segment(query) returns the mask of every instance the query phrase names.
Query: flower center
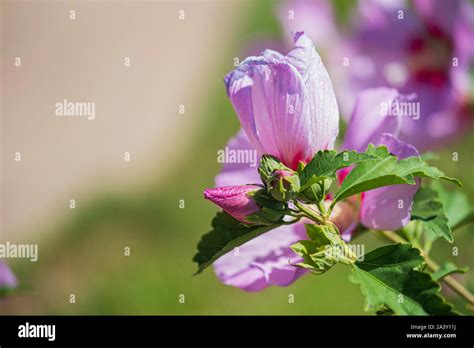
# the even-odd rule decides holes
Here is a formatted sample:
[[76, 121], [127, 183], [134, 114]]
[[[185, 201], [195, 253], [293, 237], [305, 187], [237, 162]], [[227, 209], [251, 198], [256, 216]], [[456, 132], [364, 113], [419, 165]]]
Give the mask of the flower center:
[[441, 86], [445, 84], [449, 81], [449, 67], [451, 63], [453, 48], [453, 44], [450, 38], [435, 24], [427, 24], [425, 33], [419, 36], [413, 37], [409, 45], [409, 49], [410, 55], [408, 65], [410, 70], [417, 81], [437, 86]]

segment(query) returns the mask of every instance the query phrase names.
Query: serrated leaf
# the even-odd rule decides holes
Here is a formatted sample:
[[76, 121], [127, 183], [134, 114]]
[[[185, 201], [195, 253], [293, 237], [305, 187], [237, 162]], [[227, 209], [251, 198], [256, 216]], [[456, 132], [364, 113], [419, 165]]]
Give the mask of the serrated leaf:
[[[335, 178], [337, 169], [338, 170], [366, 160], [374, 157], [366, 153], [358, 153], [355, 151], [345, 151], [338, 153], [333, 150], [325, 150], [323, 151], [318, 151], [311, 160], [305, 167], [300, 177], [300, 182], [303, 189], [308, 187], [320, 178]], [[314, 182], [309, 183], [310, 178]]]
[[353, 259], [351, 259], [345, 254], [346, 246], [339, 233], [336, 227], [332, 224], [324, 225], [305, 224], [306, 232], [309, 239], [300, 241], [292, 245], [291, 247], [294, 252], [303, 258], [303, 261], [295, 265], [307, 269], [311, 269], [313, 273], [320, 274], [326, 272], [337, 263], [339, 262], [347, 264], [353, 262]]
[[[449, 242], [453, 242], [453, 238], [451, 229], [449, 225], [445, 210], [443, 204], [440, 199], [437, 191], [429, 187], [420, 187], [414, 198], [411, 214], [411, 220], [420, 220], [427, 231], [437, 237], [441, 237], [445, 239]], [[431, 244], [436, 238], [428, 237]]]
[[351, 276], [351, 281], [360, 285], [362, 291], [366, 298], [367, 307], [375, 311], [387, 307], [396, 314], [403, 315], [451, 315], [456, 314], [450, 304], [446, 303], [439, 293], [440, 287], [428, 273], [421, 272], [413, 268], [421, 265], [424, 261], [418, 250], [407, 244], [394, 244], [381, 247], [365, 255], [364, 259], [353, 264]]
[[203, 236], [197, 246], [198, 251], [192, 260], [198, 264], [198, 269], [196, 274], [200, 273], [220, 257], [237, 247], [269, 231], [282, 225], [283, 223], [265, 226], [258, 225], [254, 226], [248, 226], [243, 224], [225, 212], [218, 212], [212, 221], [212, 230]]
[[435, 182], [432, 184], [432, 188], [437, 191], [440, 199], [443, 203], [450, 226], [452, 230], [454, 230], [464, 225], [474, 221], [474, 209], [465, 193], [459, 190], [455, 190], [451, 191], [446, 190], [440, 183]]
[[434, 167], [432, 167], [418, 157], [411, 157], [401, 160], [387, 152], [386, 146], [377, 147], [369, 146], [367, 154], [377, 154], [377, 158], [360, 162], [356, 166], [345, 178], [334, 198], [332, 205], [341, 200], [353, 195], [381, 187], [385, 186], [401, 184], [415, 184], [414, 177], [427, 177], [435, 179], [443, 179], [460, 184], [457, 179], [446, 177], [443, 172]]
[[335, 265], [337, 261], [327, 255], [331, 253], [328, 249], [332, 246], [318, 246], [314, 241], [308, 240], [301, 240], [291, 246], [292, 250], [303, 258], [303, 262], [299, 262], [296, 266], [312, 270], [316, 274], [320, 274], [325, 272]]
[[443, 204], [440, 200], [437, 192], [431, 188], [422, 186], [419, 189], [415, 195], [411, 212], [411, 220], [428, 220], [432, 219], [438, 215], [443, 208]]
[[374, 144], [370, 143], [367, 148], [366, 153], [370, 154], [370, 155], [382, 158], [384, 158], [391, 155], [390, 154], [390, 153], [387, 147], [388, 146], [375, 146]]
[[[448, 223], [448, 219], [443, 215], [437, 215], [434, 219], [427, 221], [421, 221], [425, 228], [428, 232], [433, 234], [438, 237], [442, 237], [448, 241], [448, 242], [452, 243], [454, 239], [452, 235], [451, 229], [449, 227]], [[432, 237], [432, 241], [434, 241]]]
[[447, 262], [443, 264], [442, 264], [439, 269], [435, 272], [432, 273], [432, 278], [437, 281], [453, 273], [464, 273], [468, 271], [468, 267], [461, 268], [455, 265], [455, 264], [451, 262]]

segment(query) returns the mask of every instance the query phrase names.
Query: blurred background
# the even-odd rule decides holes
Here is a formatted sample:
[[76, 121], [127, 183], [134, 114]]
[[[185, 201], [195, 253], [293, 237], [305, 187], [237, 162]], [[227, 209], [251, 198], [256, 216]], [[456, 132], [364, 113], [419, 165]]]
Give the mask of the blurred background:
[[[200, 276], [192, 277], [196, 267], [191, 260], [201, 235], [208, 231], [216, 208], [202, 197], [203, 188], [213, 187], [213, 179], [220, 169], [216, 154], [238, 130], [239, 125], [225, 91], [223, 77], [234, 68], [234, 63], [269, 47], [285, 52], [291, 48], [289, 31], [295, 29], [305, 30], [313, 37], [333, 77], [339, 101], [345, 94], [346, 75], [330, 61], [342, 58], [340, 51], [353, 46], [334, 36], [334, 30], [351, 34], [351, 24], [357, 16], [356, 1], [308, 2], [331, 10], [334, 28], [320, 19], [323, 9], [316, 7], [314, 19], [298, 17], [290, 23], [284, 19], [304, 1], [5, 1], [1, 2], [1, 226], [0, 242], [39, 244], [39, 260], [13, 259], [6, 260], [18, 279], [19, 289], [0, 301], [0, 313], [23, 314], [364, 314], [364, 300], [358, 287], [348, 282], [348, 270], [341, 265], [321, 276], [306, 276], [287, 288], [270, 288], [260, 293], [248, 293], [221, 284], [210, 268]], [[448, 174], [462, 179], [470, 198], [474, 192], [472, 151], [474, 142], [470, 129], [462, 122], [462, 127], [443, 139], [426, 145], [425, 151], [435, 150], [439, 156], [435, 164]], [[460, 266], [471, 266], [471, 270], [459, 280], [474, 291], [472, 227], [467, 226], [456, 231], [454, 246], [462, 246], [460, 255], [454, 259], [445, 241], [435, 243], [433, 259], [452, 259]], [[95, 102], [95, 119], [55, 116], [55, 104], [64, 100], [75, 102]], [[366, 235], [357, 240], [369, 250], [384, 242], [376, 236]], [[467, 113], [464, 107], [462, 117], [472, 117], [472, 94], [468, 94]], [[341, 134], [350, 115], [342, 104]], [[453, 152], [459, 153], [459, 161], [452, 162]], [[335, 38], [331, 46], [323, 38]], [[21, 153], [21, 161], [15, 161], [16, 152]], [[288, 303], [289, 294], [294, 296], [294, 303]]]

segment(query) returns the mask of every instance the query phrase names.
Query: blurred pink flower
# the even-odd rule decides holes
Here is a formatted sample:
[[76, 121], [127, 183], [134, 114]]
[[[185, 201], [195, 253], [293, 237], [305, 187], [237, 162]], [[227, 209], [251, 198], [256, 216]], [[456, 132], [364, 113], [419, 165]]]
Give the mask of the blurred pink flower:
[[[416, 94], [420, 107], [420, 115], [405, 115], [399, 136], [401, 140], [409, 142], [421, 150], [430, 149], [456, 137], [470, 124], [474, 113], [472, 79], [471, 72], [474, 66], [474, 46], [472, 42], [474, 35], [474, 6], [466, 0], [441, 1], [437, 0], [415, 0], [411, 8], [402, 0], [359, 0], [351, 15], [347, 30], [338, 29], [331, 4], [325, 0], [308, 1], [300, 0], [290, 0], [279, 8], [279, 16], [286, 31], [293, 30], [306, 30], [310, 37], [314, 37], [319, 48], [325, 51], [330, 58], [326, 61], [336, 89], [344, 116], [348, 116], [353, 107], [357, 92], [368, 88], [385, 86], [397, 88], [403, 94]], [[288, 15], [289, 11], [294, 11], [294, 18], [290, 19]]]
[[[380, 105], [404, 100], [408, 97], [399, 94], [397, 90], [388, 88], [367, 89], [359, 94], [347, 129], [342, 147], [349, 150], [365, 151], [369, 143], [376, 145], [386, 145], [389, 151], [400, 159], [420, 155], [415, 147], [395, 138], [399, 134], [401, 121], [400, 117], [388, 116], [380, 113]], [[412, 204], [414, 196], [419, 187], [419, 182], [415, 185], [397, 185], [380, 188], [365, 192], [361, 196], [359, 212], [359, 219], [361, 224], [370, 229], [385, 230], [396, 230], [409, 223]], [[350, 171], [350, 167], [339, 171], [339, 176], [341, 183]], [[349, 240], [355, 228], [341, 231], [345, 239]]]
[[17, 287], [18, 283], [16, 278], [8, 266], [2, 261], [0, 261], [0, 289], [3, 288], [12, 288]]

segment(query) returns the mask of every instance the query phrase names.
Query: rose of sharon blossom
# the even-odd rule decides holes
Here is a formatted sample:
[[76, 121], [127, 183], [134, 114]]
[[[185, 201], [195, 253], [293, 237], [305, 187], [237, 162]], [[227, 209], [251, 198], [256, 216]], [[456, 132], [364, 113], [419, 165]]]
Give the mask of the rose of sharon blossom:
[[261, 56], [246, 58], [239, 67], [225, 77], [228, 94], [249, 142], [261, 154], [269, 154], [276, 157], [290, 168], [295, 169], [300, 161], [305, 162], [309, 161], [314, 153], [322, 149], [332, 149], [338, 132], [339, 115], [336, 100], [328, 74], [310, 39], [301, 31], [294, 33], [295, 47], [285, 56], [275, 51], [265, 50]]
[[[228, 94], [242, 126], [242, 130], [226, 145], [232, 150], [256, 150], [259, 155], [270, 154], [276, 157], [290, 168], [295, 169], [299, 162], [308, 162], [318, 150], [332, 149], [338, 133], [339, 116], [335, 97], [329, 77], [324, 66], [311, 41], [303, 32], [294, 33], [295, 46], [286, 56], [271, 50], [264, 51], [260, 57], [249, 57], [234, 71], [227, 75], [225, 79]], [[290, 285], [306, 271], [289, 264], [301, 261], [290, 248], [293, 243], [306, 238], [304, 226], [300, 224], [279, 227], [260, 236], [240, 246], [237, 253], [231, 252], [218, 259], [214, 264], [215, 273], [223, 283], [249, 291], [259, 291], [271, 285], [284, 286]], [[225, 165], [222, 171], [216, 178], [216, 186], [231, 186], [258, 183], [260, 178], [256, 169], [244, 163], [230, 163]]]
[[[240, 67], [226, 77], [228, 92], [243, 128], [227, 145], [232, 150], [257, 150], [260, 155], [268, 153], [278, 158], [286, 165], [294, 169], [300, 161], [307, 163], [317, 151], [333, 147], [337, 132], [337, 107], [328, 76], [310, 40], [303, 33], [295, 33], [295, 47], [286, 57], [274, 51], [265, 51], [261, 57], [248, 57]], [[271, 285], [288, 286], [307, 271], [292, 265], [302, 261], [290, 248], [293, 243], [306, 238], [304, 226], [301, 222], [293, 225], [279, 227], [241, 245], [238, 249], [223, 256], [214, 263], [215, 272], [222, 282], [248, 291], [259, 291]], [[391, 135], [397, 133], [400, 127], [400, 117], [380, 117], [380, 102], [402, 98], [396, 90], [382, 88], [369, 91], [361, 96], [354, 112], [352, 129], [348, 130], [345, 145], [349, 148], [364, 150], [368, 143], [385, 144], [395, 153], [404, 154], [413, 148], [399, 141]], [[233, 186], [260, 182], [258, 172], [247, 164], [224, 164], [222, 172], [216, 177], [216, 186]], [[363, 200], [363, 221], [374, 226], [378, 223], [403, 223], [405, 218], [404, 212], [385, 221], [370, 209], [372, 202], [380, 203], [379, 196], [370, 197], [368, 191]], [[354, 226], [359, 222], [352, 204], [349, 218], [343, 214], [349, 208], [342, 205], [336, 205], [334, 221], [343, 235], [350, 236]], [[407, 185], [400, 185], [398, 189], [388, 195], [390, 202], [397, 196], [404, 195], [410, 200], [413, 192], [402, 192]], [[240, 204], [232, 204], [232, 197], [229, 203], [215, 203], [229, 211]], [[243, 207], [241, 218], [249, 215]], [[216, 190], [230, 190], [224, 187]], [[364, 123], [360, 118], [365, 116]]]
[[[303, 226], [299, 223], [291, 226], [285, 226], [269, 232], [241, 246], [238, 255], [230, 253], [216, 261], [215, 266], [216, 273], [225, 284], [232, 285], [250, 291], [258, 291], [270, 285], [286, 286], [290, 284], [306, 272], [291, 265], [300, 261], [288, 246], [299, 240], [306, 239]], [[409, 223], [412, 202], [419, 185], [396, 185], [372, 190], [364, 193], [361, 199], [352, 199], [339, 203], [334, 209], [331, 219], [338, 227], [345, 241], [350, 239], [358, 223], [373, 229], [397, 229]], [[362, 92], [358, 97], [342, 148], [364, 151], [369, 143], [387, 146], [390, 152], [396, 155], [401, 159], [419, 154], [413, 146], [400, 141], [395, 137], [399, 132], [402, 120], [395, 116], [387, 116], [380, 112], [382, 103], [389, 103], [406, 98], [396, 90], [389, 88], [377, 88]], [[255, 169], [241, 164], [228, 164], [216, 179], [217, 183], [235, 184], [242, 180], [246, 182], [257, 182], [258, 178]], [[244, 149], [250, 146], [243, 133], [240, 133], [228, 143], [235, 149]], [[340, 177], [345, 174], [340, 172]]]
[[[309, 34], [332, 60], [328, 61], [328, 68], [334, 81], [341, 108], [348, 118], [357, 93], [368, 88], [387, 86], [396, 88], [403, 94], [416, 94], [419, 105], [419, 114], [407, 113], [398, 137], [424, 151], [441, 145], [455, 138], [471, 125], [474, 112], [472, 73], [474, 66], [474, 46], [471, 41], [474, 34], [474, 5], [468, 0], [415, 0], [411, 1], [397, 0], [359, 0], [352, 10], [347, 31], [339, 31], [331, 0], [308, 1], [304, 0], [290, 0], [281, 5], [279, 16], [287, 32], [302, 23]], [[347, 58], [347, 65], [341, 70], [342, 57]], [[289, 19], [288, 12], [291, 8], [294, 12], [294, 20]]]

